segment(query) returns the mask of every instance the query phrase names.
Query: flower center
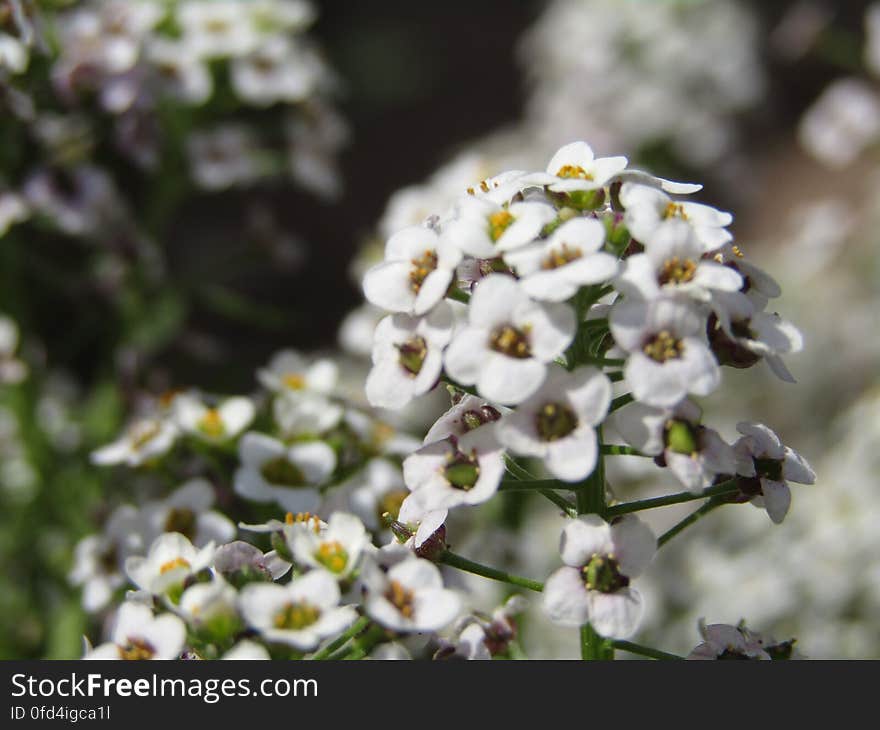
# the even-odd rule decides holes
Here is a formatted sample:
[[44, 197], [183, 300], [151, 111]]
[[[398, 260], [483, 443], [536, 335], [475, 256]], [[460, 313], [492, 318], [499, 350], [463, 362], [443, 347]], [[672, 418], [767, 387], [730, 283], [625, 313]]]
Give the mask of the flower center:
[[489, 342], [491, 349], [513, 358], [524, 359], [531, 356], [531, 351], [526, 331], [517, 328], [510, 325], [505, 325], [495, 329], [491, 334]]
[[559, 249], [551, 250], [541, 262], [541, 268], [545, 270], [552, 270], [563, 266], [582, 257], [582, 250], [578, 247], [571, 247], [564, 242]]
[[646, 355], [657, 362], [662, 363], [671, 359], [676, 359], [680, 357], [684, 349], [684, 344], [681, 340], [677, 339], [667, 330], [662, 330], [644, 344], [643, 351]]
[[303, 486], [306, 479], [301, 470], [294, 464], [284, 457], [281, 456], [264, 463], [260, 468], [260, 472], [264, 479], [269, 483], [292, 487], [297, 486]]
[[217, 409], [209, 408], [199, 421], [197, 426], [200, 431], [211, 438], [218, 438], [224, 435], [225, 431], [225, 425]]
[[783, 477], [783, 462], [779, 460], [767, 458], [753, 458], [754, 467], [758, 476], [764, 478], [774, 481], [781, 481]]
[[414, 593], [395, 580], [391, 580], [388, 588], [385, 594], [385, 598], [406, 618], [412, 618], [414, 613]]
[[610, 554], [606, 555], [594, 554], [587, 563], [581, 569], [585, 587], [589, 590], [593, 590], [604, 593], [610, 593], [629, 585], [629, 578], [621, 574], [616, 559]]
[[300, 524], [312, 528], [317, 535], [320, 531], [320, 519], [319, 517], [308, 512], [301, 512], [294, 514], [291, 512], [286, 512], [284, 522], [288, 525]]
[[667, 448], [676, 453], [688, 455], [695, 455], [699, 450], [697, 428], [688, 422], [679, 420], [669, 420], [665, 426], [665, 440]]
[[321, 614], [320, 609], [304, 601], [302, 602], [291, 602], [286, 604], [278, 611], [273, 615], [273, 626], [278, 629], [282, 629], [299, 630], [307, 627], [317, 622]]
[[196, 523], [196, 513], [188, 508], [174, 508], [169, 511], [165, 521], [164, 528], [164, 532], [176, 532], [182, 534], [190, 539], [194, 536]]
[[152, 659], [156, 652], [152, 644], [140, 638], [128, 637], [125, 644], [118, 647], [119, 656], [121, 660], [147, 660]]
[[162, 564], [159, 568], [159, 574], [163, 575], [173, 570], [180, 568], [190, 569], [190, 562], [179, 556]]
[[686, 221], [689, 219], [684, 209], [684, 205], [671, 200], [666, 206], [663, 213], [663, 219], [676, 218]]
[[346, 567], [348, 563], [348, 554], [341, 543], [337, 541], [330, 541], [321, 543], [314, 558], [322, 565], [328, 569], [331, 573], [341, 573]]
[[572, 409], [565, 404], [555, 402], [544, 404], [535, 417], [535, 426], [540, 437], [545, 441], [555, 441], [567, 436], [575, 430], [578, 424], [578, 418]]
[[427, 343], [421, 336], [415, 335], [404, 343], [396, 346], [399, 352], [399, 361], [402, 368], [413, 376], [417, 376], [420, 372], [427, 354]]
[[387, 493], [380, 498], [377, 508], [380, 523], [384, 523], [388, 518], [384, 517], [387, 515], [393, 520], [397, 520], [403, 502], [410, 492], [404, 490], [396, 490]]
[[512, 225], [515, 220], [514, 216], [506, 210], [502, 210], [489, 215], [489, 235], [493, 243], [498, 241], [507, 229]]
[[659, 277], [659, 283], [663, 285], [671, 283], [678, 284], [689, 282], [694, 278], [697, 266], [693, 260], [689, 259], [682, 260], [676, 256], [666, 260], [663, 265]]
[[469, 455], [462, 452], [457, 449], [447, 456], [447, 463], [444, 469], [444, 476], [451, 486], [467, 492], [474, 487], [480, 476], [480, 467], [474, 451]]
[[410, 287], [415, 294], [419, 292], [424, 281], [428, 276], [432, 272], [437, 269], [438, 259], [436, 252], [431, 249], [426, 249], [422, 257], [411, 259], [412, 268], [409, 275]]
[[501, 415], [498, 410], [487, 404], [485, 404], [478, 409], [480, 410], [472, 409], [464, 412], [462, 416], [462, 422], [466, 431], [471, 431], [487, 423], [496, 421], [500, 419]]
[[283, 375], [281, 379], [285, 386], [293, 390], [301, 390], [305, 388], [305, 377], [299, 373], [291, 372]]
[[556, 174], [557, 178], [574, 179], [594, 180], [594, 176], [586, 171], [580, 166], [566, 164], [559, 168]]

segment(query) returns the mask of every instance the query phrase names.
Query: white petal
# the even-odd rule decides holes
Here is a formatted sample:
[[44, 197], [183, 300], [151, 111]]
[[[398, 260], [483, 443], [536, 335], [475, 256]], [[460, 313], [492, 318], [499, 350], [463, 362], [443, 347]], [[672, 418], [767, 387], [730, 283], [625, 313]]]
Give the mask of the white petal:
[[542, 600], [544, 610], [550, 619], [556, 623], [569, 626], [581, 626], [590, 619], [590, 604], [587, 592], [579, 569], [571, 567], [562, 567], [552, 574], [545, 583]]
[[641, 595], [636, 589], [627, 587], [608, 594], [595, 591], [589, 591], [590, 605], [590, 621], [592, 626], [601, 636], [619, 639], [626, 639], [633, 635], [637, 629], [643, 615], [644, 605]]

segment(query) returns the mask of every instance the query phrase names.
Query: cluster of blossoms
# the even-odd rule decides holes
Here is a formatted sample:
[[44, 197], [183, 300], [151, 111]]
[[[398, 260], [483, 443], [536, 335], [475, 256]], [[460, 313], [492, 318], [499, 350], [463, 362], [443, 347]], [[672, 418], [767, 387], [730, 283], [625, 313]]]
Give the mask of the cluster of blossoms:
[[[408, 495], [401, 508], [434, 525], [437, 511], [485, 503], [502, 488], [518, 488], [505, 477], [515, 458], [536, 460], [554, 479], [522, 483], [575, 491], [576, 504], [554, 494], [566, 513], [581, 514], [562, 529], [561, 552], [564, 566], [544, 586], [544, 607], [551, 618], [564, 625], [591, 625], [601, 636], [623, 640], [636, 631], [643, 608], [639, 592], [629, 584], [650, 562], [658, 542], [629, 505], [607, 505], [602, 454], [653, 456], [659, 467], [669, 469], [687, 490], [683, 498], [711, 497], [710, 505], [746, 500], [765, 508], [773, 522], [782, 522], [790, 504], [789, 482], [813, 483], [815, 475], [803, 459], [763, 424], [739, 423], [740, 438], [732, 445], [704, 423], [694, 397], [709, 395], [720, 386], [722, 364], [744, 369], [764, 360], [782, 380], [793, 381], [780, 356], [801, 350], [801, 334], [766, 306], [781, 290], [771, 277], [747, 261], [732, 239], [729, 214], [685, 198], [700, 187], [663, 180], [629, 168], [625, 157], [597, 158], [584, 142], [561, 147], [543, 172], [510, 171], [473, 186], [445, 212], [397, 232], [388, 239], [384, 260], [364, 274], [364, 292], [369, 302], [391, 313], [376, 326], [366, 393], [373, 406], [397, 410], [444, 380], [459, 392], [458, 401], [429, 431], [421, 448], [402, 462]], [[611, 413], [625, 446], [601, 443], [602, 428]], [[626, 389], [615, 398], [613, 382]]]
[[[127, 466], [147, 475], [158, 469], [190, 477], [165, 498], [117, 508], [102, 533], [81, 541], [71, 580], [84, 587], [84, 606], [103, 611], [129, 582], [134, 587], [117, 615], [111, 641], [87, 652], [95, 658], [409, 656], [485, 658], [516, 655], [518, 599], [487, 616], [469, 608], [464, 595], [445, 586], [440, 564], [543, 593], [542, 611], [559, 625], [582, 627], [583, 656], [599, 658], [615, 648], [640, 650], [626, 640], [638, 630], [646, 603], [633, 581], [649, 567], [656, 550], [690, 522], [657, 538], [636, 511], [704, 498], [697, 516], [725, 503], [752, 501], [781, 523], [790, 504], [789, 482], [813, 483], [808, 464], [763, 424], [742, 422], [734, 444], [705, 424], [695, 399], [718, 389], [723, 365], [746, 369], [765, 359], [779, 378], [792, 380], [780, 357], [801, 349], [800, 333], [766, 306], [781, 291], [772, 278], [745, 259], [728, 229], [731, 215], [688, 199], [700, 186], [664, 180], [628, 167], [626, 157], [596, 158], [587, 144], [577, 141], [558, 150], [543, 172], [509, 171], [464, 190], [448, 211], [390, 235], [383, 260], [363, 275], [366, 299], [388, 313], [375, 328], [365, 397], [386, 416], [343, 395], [336, 362], [284, 350], [256, 373], [262, 390], [254, 396], [217, 397], [189, 390], [150, 400], [119, 439], [93, 453], [95, 464]], [[543, 583], [499, 572], [451, 552], [446, 543], [449, 513], [486, 503], [502, 490], [537, 490], [562, 510], [561, 564]], [[628, 504], [610, 501], [603, 459], [614, 454], [651, 458], [679, 480], [686, 491]], [[384, 420], [446, 381], [454, 403], [418, 441]], [[738, 653], [753, 659], [772, 655], [749, 633], [736, 641], [713, 626], [694, 655]], [[625, 444], [605, 443], [606, 426], [622, 435]], [[235, 538], [239, 528], [265, 548]], [[247, 515], [237, 527], [223, 512]]]

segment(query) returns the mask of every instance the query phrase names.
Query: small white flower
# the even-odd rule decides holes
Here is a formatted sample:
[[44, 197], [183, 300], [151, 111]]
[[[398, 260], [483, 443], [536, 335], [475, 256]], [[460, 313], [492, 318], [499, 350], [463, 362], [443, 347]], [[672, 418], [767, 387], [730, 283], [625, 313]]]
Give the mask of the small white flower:
[[643, 611], [643, 600], [640, 593], [630, 586], [630, 579], [638, 576], [649, 564], [656, 550], [656, 539], [651, 530], [634, 515], [627, 515], [610, 525], [596, 515], [583, 515], [566, 523], [561, 536], [560, 551], [564, 565], [548, 578], [543, 592], [544, 608], [551, 620], [562, 625], [579, 626], [589, 622], [600, 635], [612, 638], [625, 639], [632, 635], [638, 627]]
[[289, 544], [294, 558], [299, 565], [314, 568], [323, 568], [337, 579], [347, 578], [358, 568], [361, 557], [370, 544], [370, 539], [362, 522], [354, 515], [342, 512], [336, 512], [330, 516], [326, 529], [320, 533], [310, 530], [297, 530]]
[[671, 220], [658, 228], [645, 241], [645, 252], [627, 257], [623, 271], [614, 284], [620, 293], [652, 299], [664, 294], [682, 294], [703, 302], [711, 301], [712, 291], [737, 292], [743, 285], [743, 279], [736, 270], [716, 261], [702, 258], [703, 250], [691, 226], [681, 220]]
[[223, 660], [269, 660], [270, 656], [267, 650], [262, 645], [250, 640], [244, 639], [236, 644], [228, 651], [220, 657]]
[[386, 573], [373, 563], [365, 567], [364, 580], [367, 591], [365, 610], [371, 618], [388, 629], [400, 632], [426, 632], [437, 631], [452, 622], [460, 610], [460, 597], [454, 592], [444, 588], [440, 572], [434, 564], [421, 558], [408, 557], [392, 566]]
[[292, 513], [316, 512], [322, 497], [317, 489], [332, 473], [336, 466], [336, 457], [332, 448], [320, 441], [302, 442], [289, 446], [265, 434], [249, 432], [239, 441], [239, 454], [242, 464], [234, 475], [234, 489], [240, 496], [259, 502], [275, 502]]
[[590, 146], [581, 140], [563, 146], [553, 156], [546, 167], [546, 175], [533, 175], [528, 178], [538, 184], [549, 185], [549, 189], [554, 192], [567, 193], [578, 191], [590, 191], [602, 188], [627, 167], [627, 158], [621, 156], [602, 158], [596, 158]]
[[746, 659], [761, 660], [771, 660], [770, 656], [765, 652], [760, 638], [753, 634], [742, 626], [735, 626], [724, 624], [714, 624], [706, 626], [701, 620], [699, 629], [704, 641], [696, 647], [686, 658], [690, 660]]
[[6, 234], [10, 227], [16, 223], [26, 220], [30, 216], [30, 211], [24, 199], [16, 193], [5, 191], [0, 193], [0, 237]]
[[103, 466], [118, 464], [126, 464], [132, 468], [160, 458], [172, 448], [179, 434], [178, 426], [169, 418], [157, 414], [152, 416], [137, 419], [128, 426], [124, 434], [117, 440], [92, 452], [91, 457], [92, 463]]
[[133, 583], [139, 588], [155, 595], [172, 595], [182, 590], [185, 580], [210, 565], [215, 553], [215, 545], [210, 543], [199, 550], [181, 533], [165, 533], [154, 540], [146, 556], [131, 556], [125, 562], [125, 571]]
[[145, 49], [147, 59], [154, 68], [158, 83], [162, 91], [186, 104], [198, 106], [206, 102], [213, 94], [213, 82], [209, 69], [188, 44], [160, 37], [153, 37]]
[[178, 611], [190, 624], [225, 638], [240, 629], [238, 617], [237, 604], [238, 593], [221, 575], [214, 575], [211, 581], [196, 583], [185, 589], [180, 598]]
[[281, 434], [286, 438], [295, 438], [303, 436], [318, 436], [337, 426], [344, 415], [345, 410], [343, 405], [320, 394], [309, 391], [300, 392], [282, 391], [273, 401], [273, 416]]
[[250, 182], [260, 174], [257, 152], [256, 140], [251, 129], [240, 124], [228, 123], [210, 130], [193, 132], [187, 142], [187, 147], [192, 177], [198, 185], [207, 190], [219, 190]]
[[543, 228], [556, 218], [556, 209], [545, 203], [533, 201], [519, 202], [503, 206], [486, 198], [464, 197], [457, 203], [453, 219], [444, 225], [443, 239], [453, 244], [464, 253], [477, 258], [488, 259], [497, 257], [500, 253], [521, 247], [537, 239]]
[[414, 492], [425, 510], [440, 510], [462, 505], [472, 505], [484, 502], [491, 498], [497, 490], [504, 473], [503, 449], [496, 439], [492, 425], [487, 425], [472, 431], [460, 439], [452, 436], [424, 446], [403, 461], [404, 479], [409, 489]]
[[327, 395], [333, 392], [338, 382], [338, 366], [334, 361], [328, 358], [311, 359], [293, 350], [283, 350], [273, 355], [266, 367], [257, 370], [257, 379], [266, 388], [275, 393], [289, 392], [293, 393], [312, 392]]
[[702, 248], [702, 253], [716, 250], [733, 238], [726, 228], [732, 221], [732, 215], [707, 205], [686, 201], [676, 201], [660, 190], [650, 186], [624, 182], [620, 192], [620, 200], [625, 209], [624, 221], [631, 235], [646, 246], [657, 230], [672, 221], [684, 221], [691, 227]]
[[498, 436], [502, 443], [517, 454], [542, 458], [549, 471], [559, 479], [572, 482], [586, 478], [595, 468], [598, 451], [597, 438], [594, 427], [602, 421], [608, 410], [612, 394], [612, 386], [607, 377], [595, 368], [581, 367], [570, 373], [558, 366], [551, 366], [550, 373], [540, 389], [497, 425]]
[[217, 544], [222, 544], [234, 539], [236, 532], [235, 526], [225, 515], [211, 509], [215, 501], [214, 488], [206, 479], [197, 478], [189, 480], [164, 499], [158, 502], [146, 505], [142, 510], [143, 517], [150, 542], [164, 533], [181, 533], [197, 547], [202, 547], [213, 541]]
[[111, 641], [96, 647], [85, 655], [83, 659], [162, 660], [177, 659], [184, 647], [186, 632], [184, 624], [178, 617], [168, 613], [154, 617], [149, 607], [140, 604], [127, 602], [122, 604], [117, 615]]
[[197, 55], [207, 58], [219, 58], [241, 56], [254, 50], [260, 42], [260, 37], [249, 16], [248, 4], [229, 0], [215, 0], [211, 2], [204, 2], [200, 0], [188, 0], [179, 4], [177, 8], [176, 18], [183, 32], [183, 43], [191, 47]]
[[240, 99], [256, 106], [267, 107], [278, 102], [293, 103], [304, 100], [313, 92], [324, 71], [317, 58], [303, 47], [295, 45], [285, 36], [277, 35], [264, 41], [248, 55], [232, 60], [230, 74], [233, 88]]
[[547, 239], [505, 254], [504, 259], [521, 278], [521, 286], [526, 293], [535, 299], [560, 302], [572, 297], [581, 286], [595, 284], [612, 279], [618, 273], [619, 263], [616, 257], [601, 251], [605, 237], [605, 228], [598, 220], [590, 218], [576, 218], [562, 224]]
[[0, 384], [17, 384], [26, 378], [28, 373], [28, 366], [22, 361], [18, 359], [15, 355], [19, 342], [19, 328], [15, 321], [4, 315], [0, 314]]
[[252, 400], [246, 397], [231, 397], [223, 400], [216, 406], [207, 406], [199, 396], [193, 393], [185, 393], [177, 396], [173, 402], [173, 410], [178, 424], [184, 433], [192, 434], [202, 440], [214, 442], [224, 442], [235, 438], [250, 425], [255, 415], [255, 407]]
[[351, 490], [348, 500], [352, 511], [363, 521], [370, 530], [377, 531], [385, 527], [382, 517], [387, 513], [392, 519], [397, 519], [401, 505], [409, 493], [406, 488], [400, 468], [386, 459], [374, 458], [369, 461], [365, 467], [354, 479], [355, 488]]
[[758, 423], [740, 422], [736, 428], [743, 436], [733, 445], [737, 458], [737, 474], [742, 476], [739, 481], [740, 488], [755, 506], [765, 508], [771, 520], [779, 525], [784, 519], [790, 506], [791, 496], [788, 481], [805, 484], [814, 484], [815, 473], [805, 459], [791, 448], [783, 444], [776, 433], [766, 426]]
[[261, 583], [252, 583], [244, 587], [239, 597], [240, 610], [245, 620], [268, 642], [285, 644], [302, 651], [314, 649], [325, 638], [341, 632], [356, 619], [357, 613], [352, 606], [339, 607], [340, 591], [335, 578], [323, 570], [314, 570], [284, 585]]
[[453, 406], [438, 418], [428, 431], [423, 440], [423, 444], [429, 444], [451, 436], [459, 438], [488, 423], [497, 421], [501, 418], [503, 413], [508, 413], [511, 409], [491, 404], [485, 399], [469, 394], [465, 394]]
[[503, 274], [493, 274], [477, 283], [468, 310], [468, 323], [456, 333], [445, 355], [445, 364], [448, 374], [461, 384], [476, 384], [478, 392], [484, 397], [505, 405], [521, 403], [539, 388], [546, 375], [546, 364], [562, 354], [573, 339], [576, 327], [574, 313], [568, 305], [557, 303], [540, 304], [529, 298], [517, 281]]
[[712, 485], [717, 475], [733, 475], [736, 470], [736, 457], [732, 447], [724, 441], [716, 431], [702, 425], [700, 408], [690, 400], [684, 400], [673, 408], [659, 408], [636, 402], [628, 405], [616, 414], [614, 425], [629, 444], [645, 454], [662, 458], [665, 464], [686, 489], [697, 492]]
[[636, 399], [650, 405], [661, 407], [673, 406], [689, 393], [707, 395], [717, 388], [720, 381], [719, 367], [706, 343], [706, 316], [688, 301], [663, 297], [647, 302], [636, 299], [619, 302], [611, 310], [610, 329], [616, 343], [629, 354], [624, 370], [625, 380]]
[[442, 370], [442, 353], [452, 337], [453, 321], [452, 309], [446, 302], [441, 302], [422, 319], [403, 314], [391, 315], [381, 320], [375, 330], [372, 354], [373, 366], [366, 379], [365, 390], [367, 398], [374, 407], [400, 409], [413, 399], [431, 390], [438, 381]]
[[384, 262], [373, 267], [365, 274], [363, 283], [364, 293], [368, 301], [389, 311], [418, 315], [426, 313], [443, 300], [451, 282], [456, 268], [461, 259], [461, 252], [453, 244], [442, 238], [432, 229], [420, 226], [413, 226], [397, 232], [387, 241]]
[[14, 74], [19, 74], [25, 71], [29, 63], [30, 55], [27, 46], [18, 39], [4, 32], [0, 32], [0, 70], [8, 71]]
[[[421, 554], [422, 549], [440, 548], [445, 545], [445, 532], [437, 533], [444, 527], [448, 514], [448, 510], [444, 508], [432, 508], [425, 504], [422, 493], [415, 492], [408, 495], [401, 504], [395, 520], [398, 525], [403, 527], [403, 535], [395, 535], [400, 541], [408, 532], [411, 536], [403, 541], [403, 545], [423, 557], [429, 557]], [[431, 538], [435, 538], [434, 544], [428, 543]], [[443, 538], [442, 542], [436, 538]]]

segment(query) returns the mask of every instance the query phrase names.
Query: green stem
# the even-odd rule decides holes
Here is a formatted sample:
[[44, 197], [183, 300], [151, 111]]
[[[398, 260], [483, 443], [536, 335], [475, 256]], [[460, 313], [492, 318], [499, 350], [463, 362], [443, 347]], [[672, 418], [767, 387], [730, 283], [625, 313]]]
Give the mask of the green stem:
[[603, 444], [601, 447], [601, 453], [604, 455], [627, 455], [652, 458], [649, 455], [631, 447], [622, 445], [617, 445]]
[[564, 512], [569, 517], [576, 517], [578, 513], [576, 507], [569, 501], [550, 489], [539, 490], [539, 493], [552, 502]]
[[361, 617], [346, 631], [329, 644], [323, 649], [312, 655], [309, 659], [314, 660], [321, 660], [326, 659], [339, 649], [350, 639], [364, 631], [370, 623], [369, 617]]
[[613, 399], [608, 412], [609, 414], [614, 412], [634, 401], [634, 397], [631, 393], [627, 393]]
[[624, 372], [620, 371], [610, 373], [606, 373], [606, 377], [607, 376], [611, 382], [621, 382], [624, 378]]
[[504, 571], [480, 564], [446, 550], [436, 561], [455, 568], [501, 582], [506, 583], [538, 592], [543, 591], [543, 583], [511, 574]]
[[587, 362], [588, 364], [607, 367], [621, 367], [627, 362], [623, 359], [611, 358], [590, 358]]
[[697, 494], [687, 491], [652, 498], [614, 505], [607, 508], [606, 515], [610, 517], [665, 506], [692, 501], [734, 493], [739, 491], [734, 478], [708, 488]]
[[643, 646], [635, 643], [623, 640], [612, 640], [611, 643], [614, 648], [631, 653], [659, 660], [682, 660], [684, 657], [652, 648]]
[[442, 381], [455, 388], [464, 392], [477, 396], [478, 394], [475, 387], [463, 385], [455, 381], [450, 378], [444, 373], [441, 377]]
[[686, 517], [659, 537], [657, 542], [658, 548], [664, 545], [678, 534], [688, 527], [696, 522], [702, 517], [721, 505], [728, 503], [726, 500], [716, 498], [706, 502], [705, 504]]
[[614, 656], [613, 644], [606, 640], [596, 633], [589, 623], [580, 627], [581, 649], [581, 655], [583, 660], [612, 660]]
[[471, 298], [469, 294], [456, 287], [454, 287], [447, 293], [447, 297], [452, 299], [466, 304], [469, 303], [470, 299]]
[[522, 480], [503, 480], [498, 490], [505, 491], [538, 490], [551, 489], [559, 489], [576, 490], [581, 488], [577, 483], [568, 483], [553, 479], [535, 480], [524, 479]]

